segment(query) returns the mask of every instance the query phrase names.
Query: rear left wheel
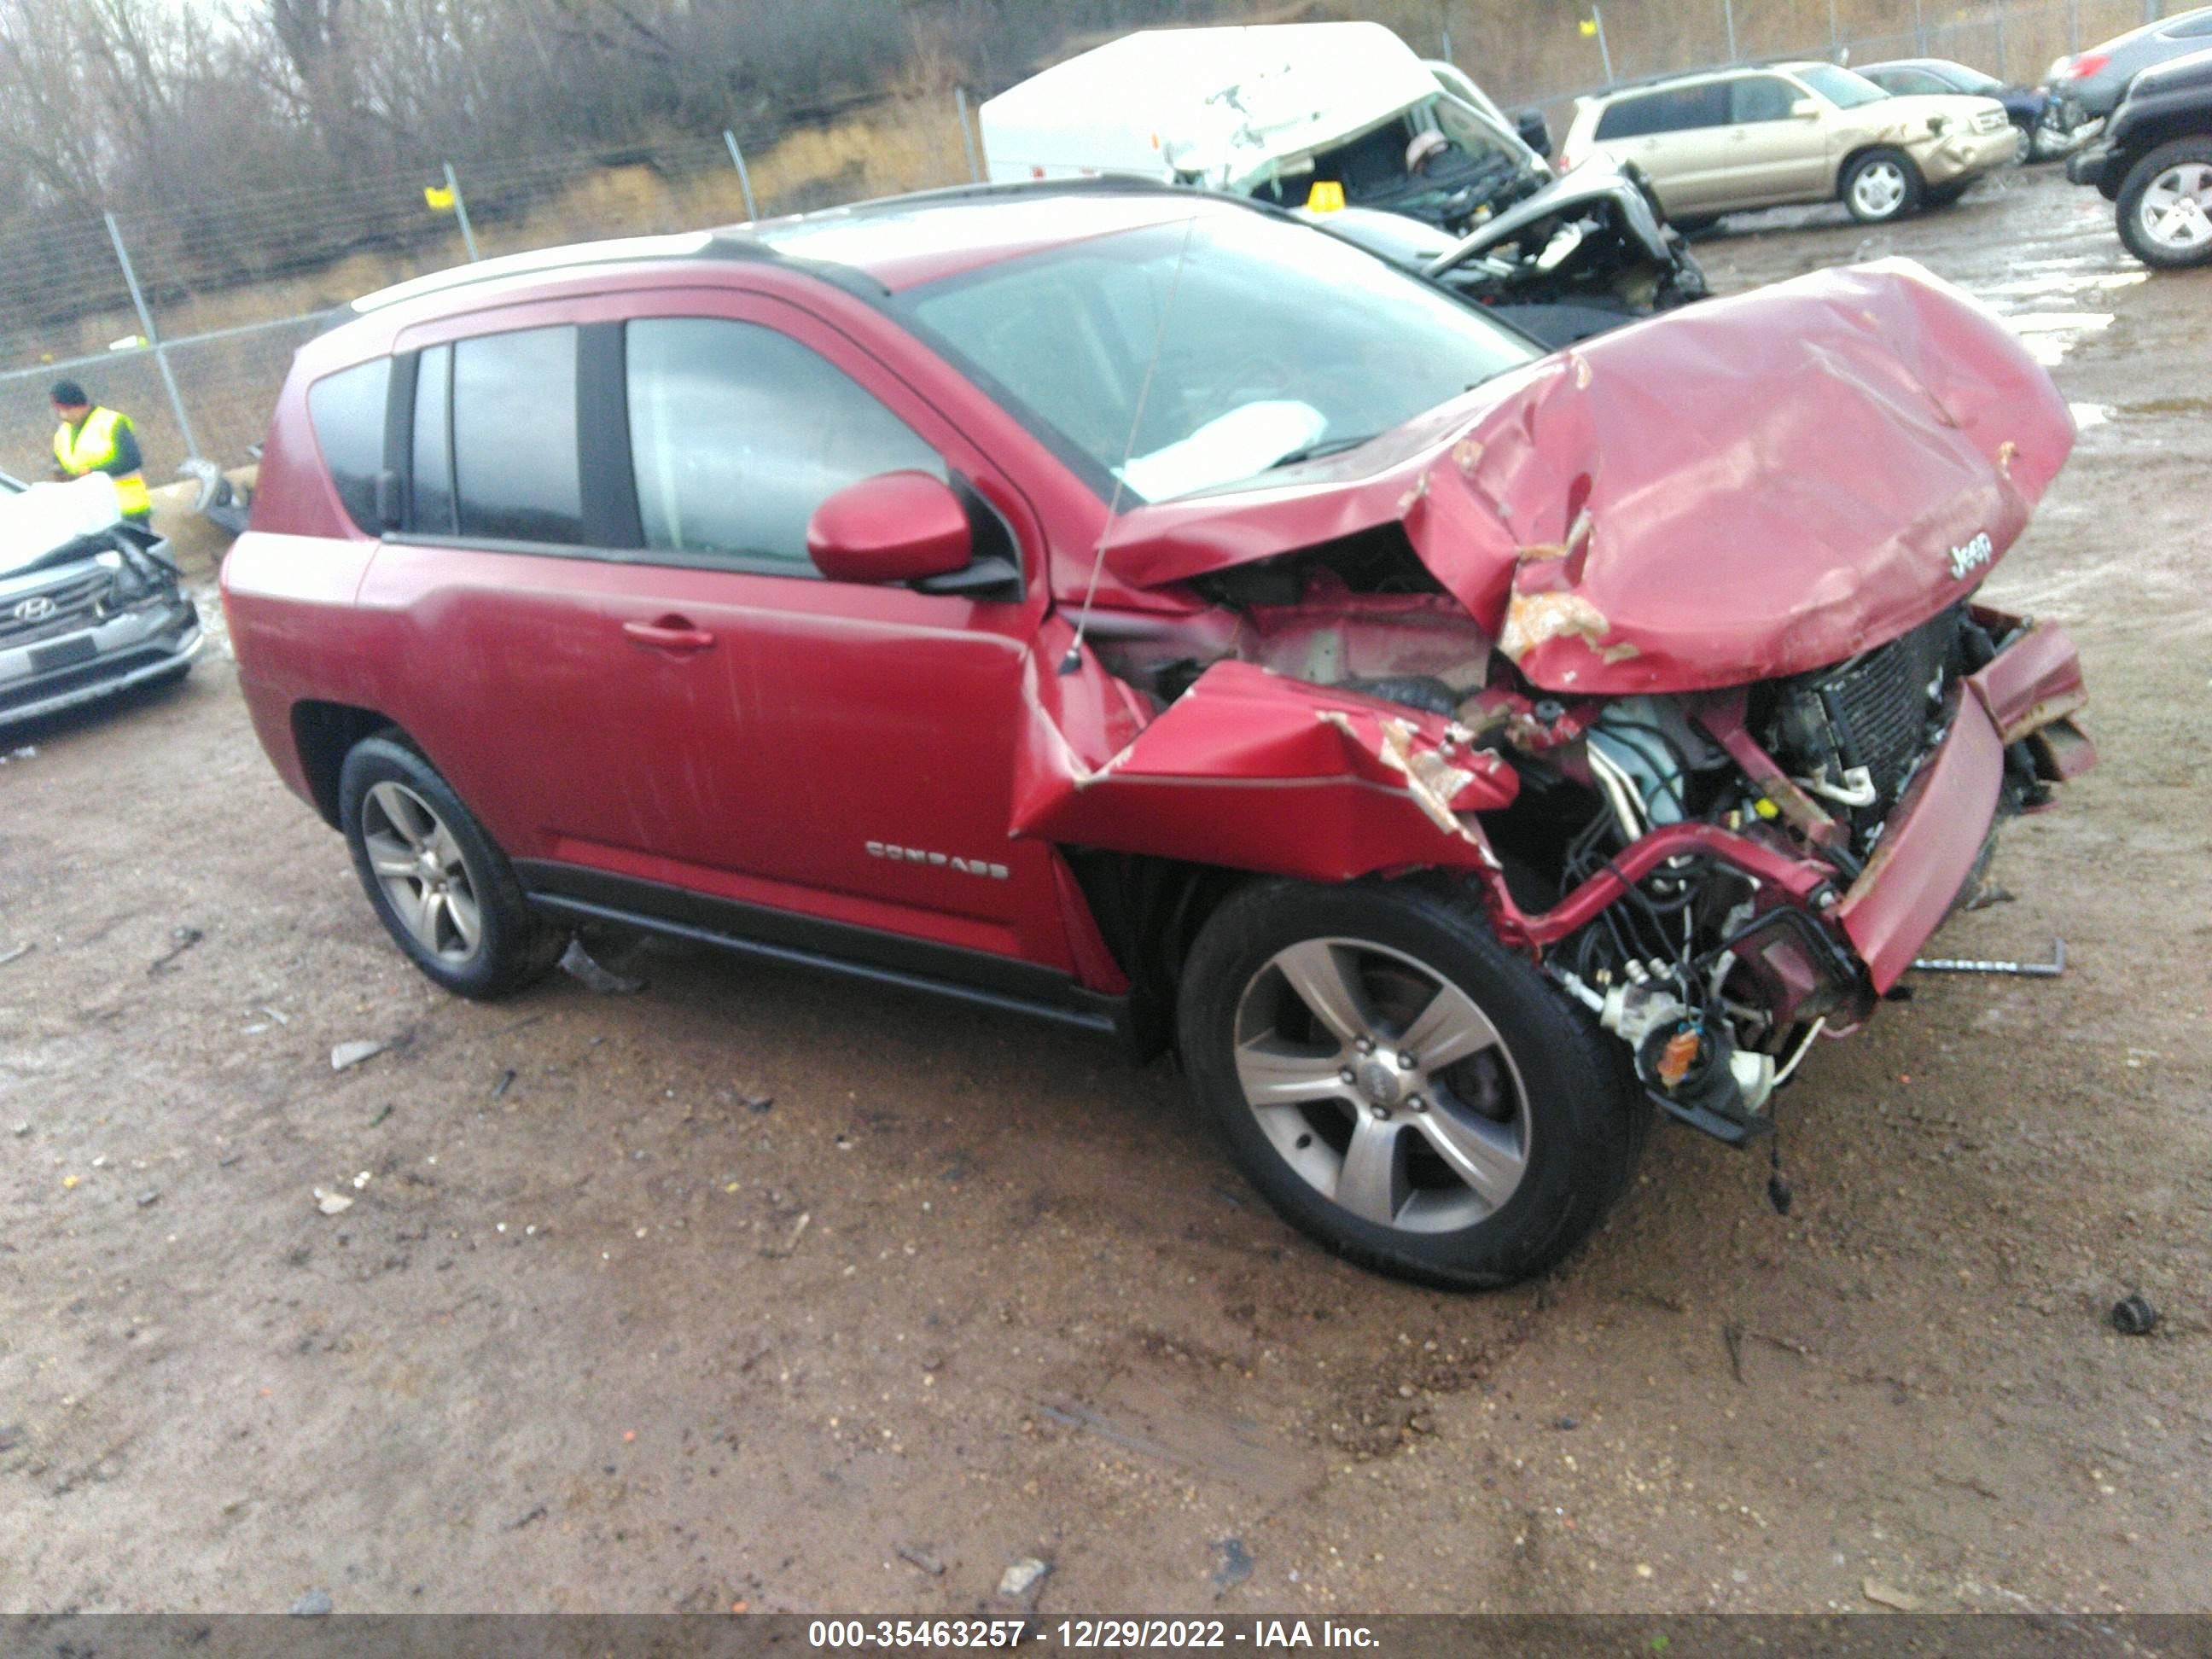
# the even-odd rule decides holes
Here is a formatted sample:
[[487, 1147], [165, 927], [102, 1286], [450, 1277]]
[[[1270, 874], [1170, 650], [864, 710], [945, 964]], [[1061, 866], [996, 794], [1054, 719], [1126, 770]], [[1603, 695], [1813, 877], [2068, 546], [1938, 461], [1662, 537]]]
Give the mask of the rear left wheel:
[[374, 909], [394, 940], [426, 975], [456, 994], [484, 1000], [508, 994], [543, 975], [557, 961], [568, 933], [531, 909], [505, 858], [436, 770], [416, 750], [387, 736], [359, 742], [345, 757], [339, 780], [339, 817], [359, 877]]
[[1465, 896], [1403, 884], [1364, 883], [1330, 888], [1273, 881], [1240, 890], [1207, 921], [1184, 969], [1180, 1012], [1182, 1052], [1195, 1091], [1245, 1175], [1295, 1226], [1357, 1262], [1400, 1276], [1454, 1288], [1497, 1287], [1542, 1272], [1585, 1237], [1626, 1184], [1650, 1109], [1625, 1080], [1616, 1047], [1528, 963], [1501, 947]]

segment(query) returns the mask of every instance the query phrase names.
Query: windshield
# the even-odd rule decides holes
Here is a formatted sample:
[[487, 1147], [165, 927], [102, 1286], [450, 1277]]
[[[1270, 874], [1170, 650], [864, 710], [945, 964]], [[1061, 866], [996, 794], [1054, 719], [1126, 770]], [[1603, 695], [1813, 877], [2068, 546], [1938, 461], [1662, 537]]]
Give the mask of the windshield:
[[1849, 109], [1892, 96], [1882, 88], [1850, 70], [1829, 64], [1816, 64], [1793, 70], [1798, 78], [1836, 106]]
[[1449, 96], [1441, 95], [1425, 101], [1421, 107], [1450, 143], [1470, 156], [1497, 155], [1512, 163], [1516, 169], [1528, 167], [1533, 154], [1513, 135], [1498, 131], [1481, 112]]
[[1001, 404], [1048, 440], [1104, 495], [1119, 478], [1125, 498], [1150, 502], [1248, 481], [1288, 460], [1361, 443], [1538, 355], [1536, 349], [1439, 289], [1333, 237], [1258, 213], [1210, 209], [1192, 220], [1103, 236], [923, 285], [902, 296], [910, 318], [956, 356]]
[[1994, 95], [2004, 90], [2004, 83], [1996, 77], [1964, 65], [1949, 66], [1941, 76], [1962, 92], [1969, 94]]

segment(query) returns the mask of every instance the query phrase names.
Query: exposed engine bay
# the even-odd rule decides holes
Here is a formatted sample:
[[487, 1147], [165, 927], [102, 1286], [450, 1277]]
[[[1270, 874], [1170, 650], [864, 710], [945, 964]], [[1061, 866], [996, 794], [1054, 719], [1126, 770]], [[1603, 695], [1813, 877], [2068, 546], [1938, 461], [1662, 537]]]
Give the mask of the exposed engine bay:
[[[1944, 736], [1969, 678], [2031, 628], [1960, 599], [1902, 635], [1825, 668], [1742, 687], [1680, 695], [1566, 698], [1532, 686], [1441, 589], [1400, 537], [1379, 532], [1194, 580], [1209, 608], [1177, 619], [1100, 617], [1094, 636], [1102, 665], [1163, 710], [1224, 659], [1450, 722], [1440, 749], [1498, 762], [1515, 784], [1505, 805], [1476, 815], [1497, 868], [1479, 877], [1502, 935], [1529, 947], [1552, 977], [1620, 1040], [1644, 1090], [1669, 1115], [1734, 1144], [1766, 1129], [1765, 1107], [1821, 1031], [1846, 1032], [1869, 1014], [1881, 989], [1834, 927], [1834, 912], [1878, 856], [1894, 814]], [[2068, 759], [2024, 738], [2006, 746], [2000, 817], [2043, 804]], [[1992, 823], [1970, 878], [1947, 901], [1952, 908], [1971, 899], [1996, 832]]]
[[1553, 303], [1620, 307], [1633, 313], [1660, 313], [1708, 295], [1706, 279], [1680, 232], [1668, 224], [1656, 193], [1639, 169], [1599, 161], [1586, 163], [1554, 184], [1471, 223], [1457, 244], [1430, 263], [1425, 273], [1490, 304], [1540, 297]]
[[1442, 220], [1364, 198], [1361, 207], [1308, 216], [1324, 227], [1484, 304], [1553, 348], [1571, 344], [1639, 316], [1663, 312], [1708, 295], [1707, 279], [1680, 233], [1668, 225], [1653, 190], [1639, 171], [1593, 158], [1560, 179], [1488, 196], [1456, 217]]

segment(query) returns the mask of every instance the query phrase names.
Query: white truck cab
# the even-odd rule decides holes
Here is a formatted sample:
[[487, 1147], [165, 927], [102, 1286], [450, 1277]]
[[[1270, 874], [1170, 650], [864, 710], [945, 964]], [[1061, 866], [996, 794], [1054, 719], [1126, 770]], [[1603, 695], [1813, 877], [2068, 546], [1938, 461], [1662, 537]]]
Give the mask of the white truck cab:
[[1550, 170], [1478, 89], [1472, 102], [1460, 88], [1473, 83], [1452, 66], [1427, 64], [1386, 27], [1368, 21], [1147, 30], [1130, 34], [1058, 64], [981, 105], [979, 120], [990, 181], [1000, 183], [1108, 173], [1134, 173], [1303, 205], [1314, 181], [1337, 181], [1353, 199], [1404, 185], [1406, 147], [1420, 131], [1441, 131], [1458, 151], [1519, 175], [1550, 179]]
[[1055, 64], [981, 105], [979, 119], [990, 184], [1004, 186], [1098, 174], [1131, 175], [1243, 196], [1291, 210], [1478, 303], [1547, 343], [1558, 346], [1705, 295], [1705, 278], [1680, 236], [1665, 227], [1656, 197], [1634, 172], [1602, 161], [1561, 179], [1473, 81], [1452, 64], [1425, 62], [1382, 25], [1352, 21], [1148, 30], [1132, 33]]

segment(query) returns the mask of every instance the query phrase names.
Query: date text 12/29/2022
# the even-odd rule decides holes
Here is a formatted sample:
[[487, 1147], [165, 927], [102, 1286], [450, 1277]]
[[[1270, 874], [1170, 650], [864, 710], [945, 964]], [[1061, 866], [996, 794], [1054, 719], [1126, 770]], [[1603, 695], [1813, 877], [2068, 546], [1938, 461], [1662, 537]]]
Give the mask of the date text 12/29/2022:
[[1239, 1647], [1261, 1652], [1322, 1649], [1372, 1650], [1378, 1645], [1376, 1633], [1367, 1626], [1337, 1620], [1257, 1617], [1244, 1620], [1108, 1618], [1066, 1619], [1048, 1622], [1035, 1619], [854, 1619], [811, 1620], [808, 1626], [808, 1645], [817, 1650], [901, 1650], [1014, 1648], [1028, 1644], [1048, 1644], [1051, 1651], [1147, 1650], [1170, 1652]]

